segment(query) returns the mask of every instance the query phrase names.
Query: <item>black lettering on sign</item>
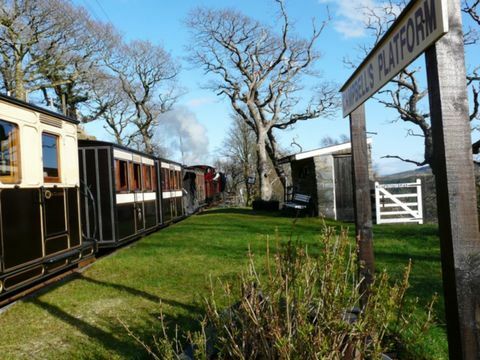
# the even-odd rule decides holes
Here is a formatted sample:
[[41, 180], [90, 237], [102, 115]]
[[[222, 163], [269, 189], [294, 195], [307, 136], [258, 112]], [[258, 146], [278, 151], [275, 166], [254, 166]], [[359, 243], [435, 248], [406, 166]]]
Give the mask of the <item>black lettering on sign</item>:
[[[427, 37], [433, 32], [437, 29], [436, 12], [435, 4], [435, 0], [425, 0], [424, 3], [424, 13], [426, 25], [426, 35]], [[429, 4], [430, 1], [430, 6]]]
[[372, 63], [370, 63], [368, 68], [368, 72], [370, 81], [370, 88], [373, 88], [374, 84], [374, 68]]
[[399, 58], [398, 41], [399, 37], [399, 33], [397, 32], [393, 37], [393, 41], [395, 45], [396, 62], [398, 63], [400, 62]]
[[401, 26], [403, 27], [400, 30], [400, 35], [401, 53], [401, 58], [402, 62], [404, 58], [404, 48], [406, 44], [406, 37], [405, 35], [406, 31], [405, 26]]
[[[419, 7], [415, 13], [415, 21], [416, 33], [417, 43], [416, 41], [417, 47], [420, 43], [420, 41], [424, 42], [425, 38], [425, 32], [424, 25], [425, 21], [422, 7]], [[419, 34], [421, 33], [421, 39], [419, 35]]]
[[389, 72], [393, 69], [395, 68], [395, 62], [394, 55], [393, 46], [392, 42], [389, 42]]
[[412, 53], [414, 48], [415, 42], [415, 34], [414, 23], [412, 19], [413, 18], [409, 18], [407, 22], [406, 33], [407, 31], [407, 48], [409, 53]]
[[380, 52], [378, 55], [377, 59], [378, 63], [378, 75], [380, 81], [382, 78], [382, 72], [384, 64], [384, 61], [382, 53]]
[[384, 75], [385, 77], [388, 76], [389, 68], [387, 66], [387, 59], [385, 55], [385, 51], [383, 48], [382, 53], [382, 54], [384, 61]]
[[361, 95], [363, 95], [369, 91], [369, 89], [367, 81], [367, 71], [366, 71], [368, 69], [365, 69], [362, 73], [362, 82], [364, 89], [364, 93]]

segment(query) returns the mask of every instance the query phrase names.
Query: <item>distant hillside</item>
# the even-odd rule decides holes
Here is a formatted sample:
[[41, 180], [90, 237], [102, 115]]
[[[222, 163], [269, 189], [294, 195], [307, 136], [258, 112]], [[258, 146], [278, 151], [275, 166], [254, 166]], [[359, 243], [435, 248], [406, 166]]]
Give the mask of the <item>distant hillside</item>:
[[389, 181], [396, 180], [394, 181], [400, 180], [419, 177], [432, 176], [432, 172], [429, 166], [424, 166], [412, 170], [396, 173], [388, 175], [380, 176], [378, 177], [378, 181]]

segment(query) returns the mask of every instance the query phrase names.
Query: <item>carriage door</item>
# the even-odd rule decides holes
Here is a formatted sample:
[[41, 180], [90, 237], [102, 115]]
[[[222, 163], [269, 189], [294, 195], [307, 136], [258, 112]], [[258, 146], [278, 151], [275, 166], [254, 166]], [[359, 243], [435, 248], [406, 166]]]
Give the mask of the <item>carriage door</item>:
[[177, 216], [176, 201], [176, 197], [177, 181], [176, 171], [174, 170], [173, 169], [173, 165], [170, 165], [171, 168], [169, 172], [170, 182], [171, 187], [170, 190], [171, 192], [170, 205], [172, 216], [172, 218], [176, 218], [178, 215]]
[[[65, 188], [50, 187], [42, 189], [43, 218], [45, 242], [45, 253], [47, 256], [58, 252], [68, 248], [68, 238], [66, 200]], [[42, 137], [43, 167], [44, 183], [61, 183], [59, 160], [59, 136], [43, 132]]]
[[50, 255], [68, 248], [68, 235], [66, 219], [66, 198], [64, 189], [44, 188], [43, 191], [43, 207], [45, 243], [45, 249], [46, 255]]
[[132, 177], [133, 181], [132, 182], [132, 190], [134, 191], [135, 201], [135, 220], [136, 232], [140, 232], [145, 229], [144, 208], [144, 202], [142, 190], [142, 185], [141, 166], [140, 162], [132, 162], [132, 173], [133, 171]]

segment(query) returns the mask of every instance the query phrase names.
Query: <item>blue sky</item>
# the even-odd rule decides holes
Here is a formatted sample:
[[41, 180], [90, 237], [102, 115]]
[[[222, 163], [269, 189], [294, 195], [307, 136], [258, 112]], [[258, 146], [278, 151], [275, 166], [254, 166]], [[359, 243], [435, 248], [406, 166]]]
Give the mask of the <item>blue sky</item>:
[[[271, 24], [275, 21], [277, 15], [273, 0], [245, 0], [241, 1], [225, 0], [181, 0], [175, 1], [155, 0], [74, 0], [74, 3], [85, 7], [96, 19], [113, 23], [127, 39], [145, 39], [161, 45], [171, 53], [181, 63], [183, 69], [178, 82], [187, 90], [178, 103], [181, 114], [188, 114], [190, 120], [194, 122], [198, 137], [202, 137], [202, 150], [196, 151], [197, 160], [210, 163], [218, 151], [230, 124], [230, 109], [227, 100], [217, 97], [213, 92], [200, 88], [208, 79], [201, 70], [192, 68], [185, 60], [185, 48], [189, 40], [189, 34], [183, 22], [189, 12], [197, 6], [224, 7], [234, 8], [263, 22]], [[346, 57], [353, 58], [358, 55], [357, 46], [370, 41], [361, 28], [362, 12], [357, 9], [361, 6], [374, 4], [376, 0], [286, 0], [287, 11], [294, 21], [296, 33], [301, 36], [308, 36], [311, 32], [312, 17], [319, 23], [327, 17], [327, 5], [333, 20], [318, 40], [317, 47], [323, 55], [317, 65], [326, 80], [335, 82], [342, 85], [352, 72], [343, 65], [342, 59]], [[395, 113], [388, 112], [372, 98], [366, 103], [367, 119], [367, 131], [375, 132], [379, 135], [373, 135], [373, 157], [374, 165], [379, 173], [386, 174], [415, 167], [393, 159], [381, 159], [382, 155], [392, 154], [421, 159], [423, 149], [420, 137], [406, 137], [407, 124], [401, 122], [391, 123], [396, 117]], [[306, 150], [318, 148], [322, 139], [326, 136], [336, 138], [343, 134], [349, 134], [348, 119], [342, 119], [340, 110], [334, 119], [316, 119], [298, 123], [295, 128], [278, 134], [281, 143], [287, 152], [294, 152], [298, 149], [290, 145], [293, 138]], [[90, 126], [86, 129], [102, 139], [106, 136], [99, 125]], [[478, 46], [468, 51], [471, 59], [478, 58], [480, 54]], [[167, 145], [176, 141], [167, 131], [162, 138]], [[180, 160], [178, 152], [171, 152], [170, 157]], [[415, 64], [423, 67], [424, 60], [422, 56]], [[421, 81], [425, 83], [424, 74]]]

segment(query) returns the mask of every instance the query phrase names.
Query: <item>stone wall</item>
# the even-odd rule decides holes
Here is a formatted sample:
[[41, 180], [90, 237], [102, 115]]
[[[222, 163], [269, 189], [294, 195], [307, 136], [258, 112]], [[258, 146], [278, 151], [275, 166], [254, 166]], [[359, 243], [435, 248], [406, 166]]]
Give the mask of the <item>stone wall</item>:
[[334, 176], [333, 159], [333, 155], [321, 155], [313, 158], [315, 166], [315, 172], [316, 190], [317, 194], [316, 199], [316, 206], [319, 216], [324, 216], [328, 218], [336, 218], [335, 203]]

